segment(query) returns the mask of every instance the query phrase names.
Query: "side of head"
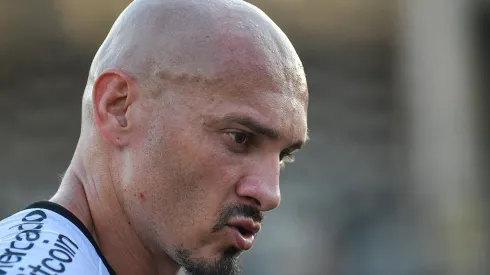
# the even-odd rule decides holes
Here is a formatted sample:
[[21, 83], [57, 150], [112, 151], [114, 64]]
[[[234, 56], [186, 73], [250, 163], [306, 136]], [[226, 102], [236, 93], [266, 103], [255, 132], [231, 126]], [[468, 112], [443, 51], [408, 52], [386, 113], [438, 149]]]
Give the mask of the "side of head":
[[128, 7], [116, 22], [93, 62], [83, 104], [83, 115], [81, 143], [85, 144], [84, 164], [89, 173], [110, 175], [111, 181], [99, 184], [111, 184], [128, 220], [142, 242], [155, 255], [165, 254], [195, 274], [232, 274], [239, 251], [249, 249], [253, 238], [248, 231], [256, 230], [264, 212], [276, 208], [280, 203], [279, 176], [282, 162], [306, 141], [308, 93], [302, 65], [291, 43], [278, 27], [260, 10], [243, 1], [166, 1], [136, 0]]

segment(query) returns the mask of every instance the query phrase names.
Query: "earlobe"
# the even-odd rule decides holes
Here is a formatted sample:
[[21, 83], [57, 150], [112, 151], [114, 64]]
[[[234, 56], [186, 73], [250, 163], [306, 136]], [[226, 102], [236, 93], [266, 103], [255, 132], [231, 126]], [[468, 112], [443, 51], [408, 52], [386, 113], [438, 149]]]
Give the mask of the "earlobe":
[[113, 145], [120, 147], [127, 145], [130, 125], [127, 118], [127, 111], [130, 106], [132, 98], [130, 95], [130, 78], [120, 71], [111, 70], [105, 72], [99, 76], [94, 84], [93, 91], [93, 102], [94, 118], [98, 129], [101, 134], [107, 141]]

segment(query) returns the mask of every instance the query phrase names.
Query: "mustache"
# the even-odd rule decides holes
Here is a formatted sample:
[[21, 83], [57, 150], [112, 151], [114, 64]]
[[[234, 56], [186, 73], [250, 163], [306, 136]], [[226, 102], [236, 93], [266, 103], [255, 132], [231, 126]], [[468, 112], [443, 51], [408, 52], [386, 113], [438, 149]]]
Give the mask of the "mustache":
[[255, 222], [262, 223], [264, 219], [264, 214], [257, 208], [250, 205], [242, 204], [237, 204], [233, 205], [230, 205], [223, 208], [218, 216], [216, 225], [213, 228], [213, 233], [218, 231], [225, 227], [229, 220], [233, 217], [242, 217], [251, 218]]

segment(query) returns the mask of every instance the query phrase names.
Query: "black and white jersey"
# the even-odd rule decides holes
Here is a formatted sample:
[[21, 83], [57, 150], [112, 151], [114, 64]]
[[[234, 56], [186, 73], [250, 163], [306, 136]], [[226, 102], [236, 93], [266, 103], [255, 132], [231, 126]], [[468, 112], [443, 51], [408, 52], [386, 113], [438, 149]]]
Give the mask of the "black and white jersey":
[[106, 261], [95, 241], [87, 229], [79, 219], [66, 209], [57, 204], [50, 202], [37, 202], [23, 210], [5, 219], [0, 222], [0, 275], [29, 275], [33, 274], [40, 275], [111, 275], [116, 274]]

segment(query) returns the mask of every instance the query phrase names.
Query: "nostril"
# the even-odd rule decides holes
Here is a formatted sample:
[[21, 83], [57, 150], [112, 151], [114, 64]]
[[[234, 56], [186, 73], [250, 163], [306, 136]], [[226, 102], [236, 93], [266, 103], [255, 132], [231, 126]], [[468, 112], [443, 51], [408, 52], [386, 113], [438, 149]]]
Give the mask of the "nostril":
[[258, 207], [262, 206], [261, 205], [261, 204], [259, 200], [253, 197], [246, 197], [247, 199], [251, 201], [252, 204]]

